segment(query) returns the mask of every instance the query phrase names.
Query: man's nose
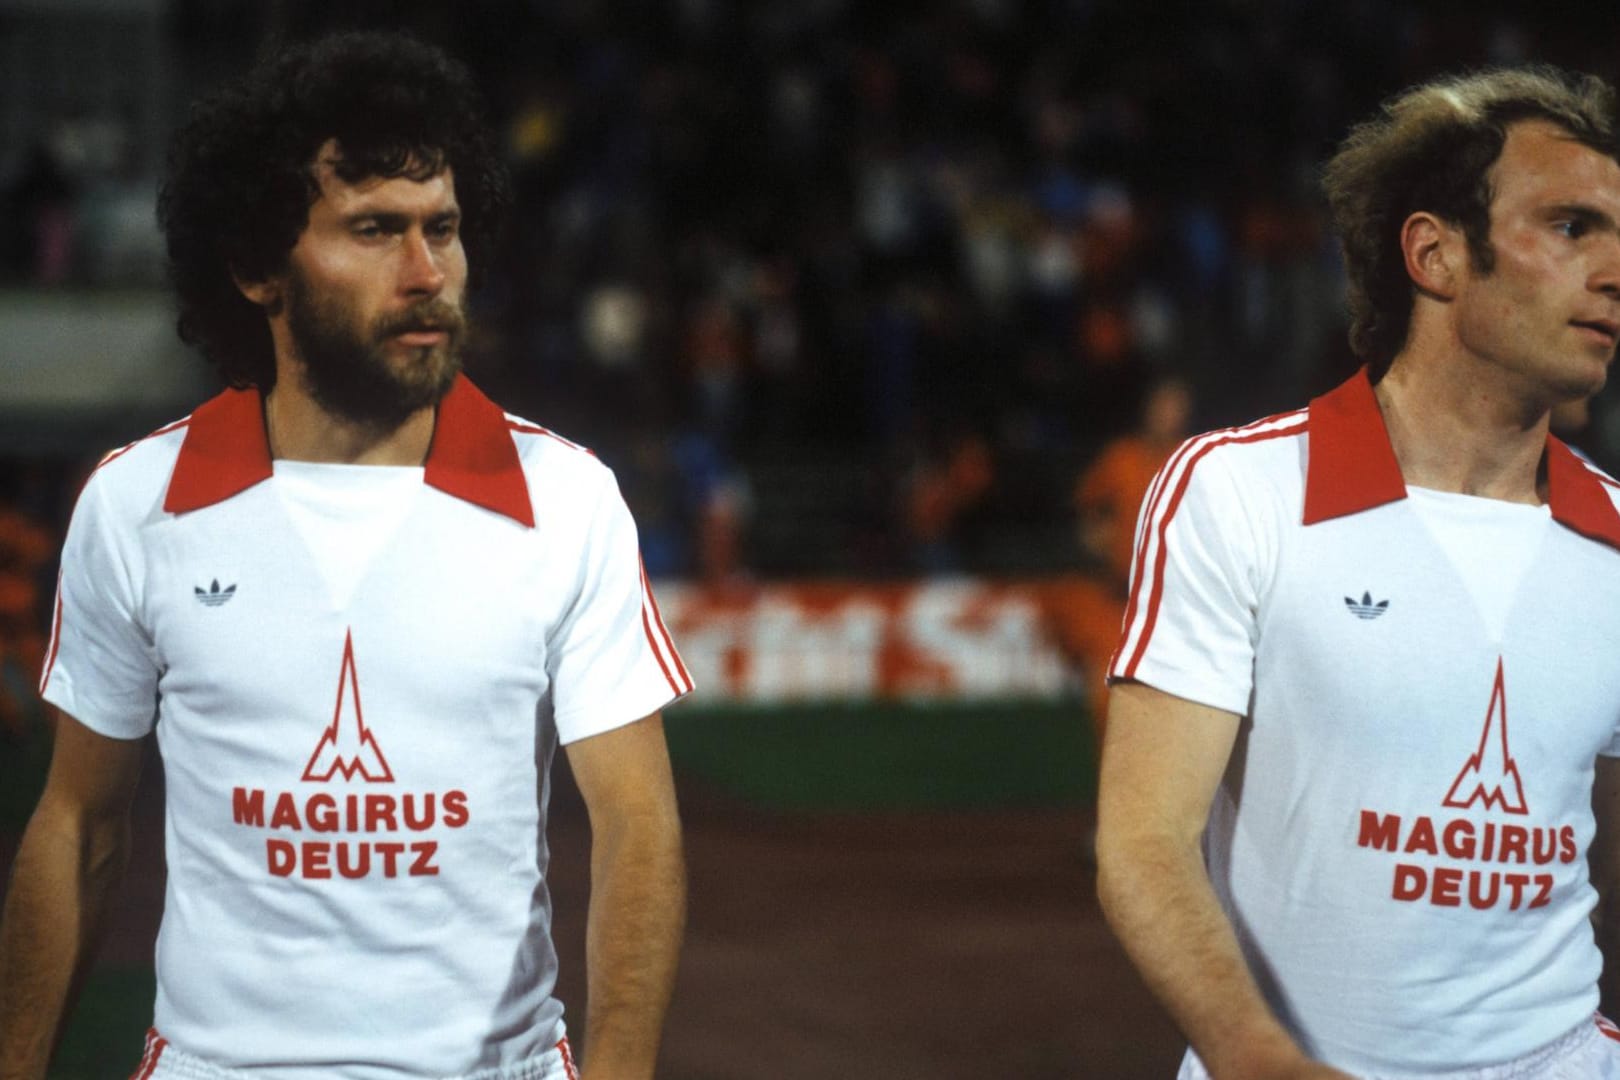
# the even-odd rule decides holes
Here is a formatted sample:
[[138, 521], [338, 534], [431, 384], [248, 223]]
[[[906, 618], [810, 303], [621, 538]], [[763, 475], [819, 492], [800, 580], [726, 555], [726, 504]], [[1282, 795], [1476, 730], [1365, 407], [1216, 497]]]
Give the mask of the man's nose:
[[1606, 236], [1588, 282], [1589, 289], [1606, 295], [1613, 300], [1620, 300], [1620, 232], [1611, 232]]
[[422, 231], [412, 228], [404, 234], [400, 282], [401, 290], [408, 294], [418, 296], [436, 296], [445, 284], [446, 276], [438, 254]]

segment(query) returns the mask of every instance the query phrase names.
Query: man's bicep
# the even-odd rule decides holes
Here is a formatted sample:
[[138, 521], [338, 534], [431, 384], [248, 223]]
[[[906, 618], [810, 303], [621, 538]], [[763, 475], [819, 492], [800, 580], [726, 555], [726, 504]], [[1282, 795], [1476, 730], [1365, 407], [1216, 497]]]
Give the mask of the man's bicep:
[[1106, 832], [1132, 833], [1144, 830], [1195, 840], [1203, 830], [1211, 801], [1225, 771], [1241, 721], [1236, 714], [1174, 696], [1140, 682], [1116, 682], [1110, 690], [1107, 737], [1103, 752], [1099, 796], [1099, 827]]
[[51, 763], [41, 803], [44, 807], [84, 814], [90, 817], [118, 817], [127, 812], [139, 778], [145, 748], [141, 739], [120, 739], [100, 734], [58, 709]]

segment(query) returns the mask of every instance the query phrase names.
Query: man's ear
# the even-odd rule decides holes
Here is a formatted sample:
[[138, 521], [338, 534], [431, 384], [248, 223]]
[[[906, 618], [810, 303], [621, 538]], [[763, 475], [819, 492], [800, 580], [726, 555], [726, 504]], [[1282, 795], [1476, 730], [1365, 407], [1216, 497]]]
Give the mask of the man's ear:
[[1467, 241], [1462, 229], [1429, 212], [1421, 211], [1409, 216], [1403, 224], [1400, 237], [1406, 270], [1416, 289], [1434, 299], [1448, 301], [1453, 299], [1468, 258]]
[[272, 275], [259, 279], [251, 279], [233, 268], [231, 273], [233, 281], [242, 295], [252, 303], [264, 309], [267, 316], [273, 316], [279, 313], [284, 301], [284, 281], [279, 275]]

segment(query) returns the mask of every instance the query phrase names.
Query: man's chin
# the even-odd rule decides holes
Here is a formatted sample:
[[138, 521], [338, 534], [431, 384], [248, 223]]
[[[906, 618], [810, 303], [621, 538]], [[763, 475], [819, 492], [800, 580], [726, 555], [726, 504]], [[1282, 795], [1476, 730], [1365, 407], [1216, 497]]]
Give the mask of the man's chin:
[[462, 369], [459, 353], [450, 346], [438, 346], [430, 350], [411, 371], [431, 404], [436, 406], [448, 392]]
[[[1610, 366], [1607, 364], [1593, 372], [1590, 378], [1584, 381], [1583, 386], [1578, 396], [1588, 398], [1596, 394], [1603, 389], [1607, 381]], [[1610, 364], [1614, 358], [1611, 356]]]
[[369, 377], [338, 382], [323, 378], [306, 378], [306, 386], [311, 396], [322, 409], [336, 418], [380, 431], [394, 430], [423, 410], [435, 408], [449, 391], [461, 369], [459, 357], [446, 354], [421, 364], [412, 363], [397, 371], [392, 365], [379, 365]]
[[1589, 397], [1603, 389], [1607, 380], [1610, 366], [1615, 358], [1612, 352], [1599, 363], [1594, 355], [1589, 361], [1578, 366], [1571, 365], [1557, 381], [1556, 391], [1560, 400], [1570, 400]]
[[397, 375], [393, 381], [393, 395], [378, 395], [393, 401], [395, 413], [401, 413], [400, 422], [423, 409], [436, 408], [448, 393], [461, 369], [459, 361], [451, 357], [434, 364], [429, 368], [418, 368], [403, 375]]

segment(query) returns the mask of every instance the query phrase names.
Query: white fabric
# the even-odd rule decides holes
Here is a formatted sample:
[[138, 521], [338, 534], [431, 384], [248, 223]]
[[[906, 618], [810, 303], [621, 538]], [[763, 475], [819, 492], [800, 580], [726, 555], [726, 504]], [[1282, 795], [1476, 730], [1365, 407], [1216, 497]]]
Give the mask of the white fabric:
[[[591, 455], [532, 428], [512, 431], [535, 512], [533, 528], [426, 485], [401, 498], [397, 471], [295, 467], [216, 504], [176, 515], [162, 509], [184, 428], [142, 440], [98, 469], [81, 495], [64, 549], [57, 630], [43, 694], [93, 730], [127, 740], [156, 727], [167, 779], [167, 896], [157, 952], [156, 1026], [185, 1053], [268, 1080], [450, 1076], [527, 1061], [562, 1037], [545, 877], [547, 773], [555, 747], [646, 717], [691, 688], [644, 585], [633, 523], [609, 471]], [[328, 549], [351, 532], [374, 540], [358, 560]], [[398, 519], [377, 528], [377, 509]]]
[[1551, 508], [1409, 486], [1408, 497], [1411, 507], [1467, 587], [1488, 634], [1494, 639], [1502, 637], [1517, 589], [1552, 524]]
[[423, 467], [394, 467], [280, 461], [274, 462], [276, 493], [307, 554], [327, 586], [331, 604], [347, 606], [376, 554], [404, 523], [416, 500], [424, 495]]
[[[149, 1033], [145, 1054], [131, 1080], [255, 1080], [263, 1074], [256, 1070], [225, 1069], [186, 1053], [169, 1044], [154, 1032]], [[544, 1053], [526, 1061], [439, 1080], [579, 1080], [566, 1039]], [[335, 1080], [348, 1080], [357, 1074], [340, 1065], [333, 1065], [325, 1074]]]
[[[1484, 1067], [1417, 1074], [1384, 1072], [1358, 1074], [1358, 1080], [1620, 1080], [1620, 1036], [1600, 1017], [1596, 1022], [1585, 1022], [1550, 1045], [1518, 1059]], [[1208, 1070], [1194, 1053], [1188, 1051], [1177, 1074], [1177, 1080], [1211, 1080]]]
[[[1306, 424], [1301, 413], [1194, 440], [1160, 473], [1138, 528], [1138, 592], [1111, 673], [1244, 717], [1230, 767], [1213, 805], [1204, 843], [1211, 877], [1267, 1000], [1308, 1051], [1342, 1068], [1369, 1073], [1434, 1070], [1515, 1059], [1567, 1032], [1595, 1010], [1600, 959], [1587, 918], [1596, 902], [1583, 858], [1595, 828], [1589, 802], [1596, 755], [1615, 753], [1620, 688], [1620, 552], [1561, 526], [1550, 526], [1518, 582], [1501, 582], [1506, 628], [1488, 626], [1453, 563], [1406, 499], [1303, 527]], [[1470, 539], [1485, 564], [1497, 557], [1484, 530]], [[1162, 564], [1162, 594], [1149, 588]]]

